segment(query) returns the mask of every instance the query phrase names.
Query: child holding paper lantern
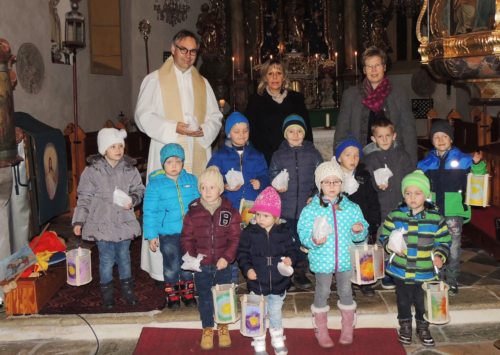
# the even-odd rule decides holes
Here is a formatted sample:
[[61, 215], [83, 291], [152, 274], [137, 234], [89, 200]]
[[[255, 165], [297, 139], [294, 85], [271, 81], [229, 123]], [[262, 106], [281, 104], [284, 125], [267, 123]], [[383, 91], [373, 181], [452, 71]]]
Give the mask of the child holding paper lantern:
[[[449, 254], [449, 246], [451, 239], [445, 220], [434, 205], [428, 201], [431, 193], [429, 180], [422, 171], [418, 170], [403, 177], [401, 186], [404, 199], [404, 203], [390, 213], [384, 223], [380, 240], [391, 257], [385, 271], [393, 277], [396, 287], [398, 318], [400, 326], [398, 340], [403, 344], [411, 344], [412, 336], [412, 319], [411, 306], [415, 307], [415, 317], [418, 337], [424, 346], [434, 346], [434, 340], [429, 330], [429, 324], [424, 318], [425, 309], [422, 282], [435, 280], [437, 268], [441, 268]], [[394, 243], [397, 238], [404, 238], [404, 242]], [[405, 243], [407, 248], [402, 251]], [[398, 244], [403, 246], [399, 249]]]
[[[224, 190], [224, 196], [228, 198], [234, 207], [244, 214], [240, 207], [242, 199], [253, 201], [264, 188], [269, 185], [268, 169], [266, 161], [263, 154], [254, 148], [249, 141], [249, 135], [250, 129], [248, 120], [242, 113], [235, 111], [228, 116], [225, 123], [225, 133], [227, 137], [224, 146], [220, 147], [212, 156], [207, 166], [213, 165], [218, 167], [225, 181]], [[238, 283], [238, 266], [232, 263], [232, 283]], [[237, 183], [233, 187], [231, 179], [228, 182], [228, 173], [238, 176]]]
[[[201, 272], [195, 272], [194, 279], [199, 298], [198, 308], [202, 323], [203, 331], [200, 345], [203, 350], [213, 349], [214, 306], [211, 288], [217, 284], [231, 284], [231, 270], [228, 266], [235, 260], [240, 234], [240, 215], [227, 198], [220, 196], [224, 190], [223, 178], [217, 167], [211, 166], [201, 173], [198, 182], [198, 187], [201, 197], [190, 204], [189, 210], [184, 219], [181, 240], [182, 249], [192, 257], [196, 257], [200, 254], [205, 255], [200, 264]], [[227, 324], [218, 324], [219, 347], [228, 347], [232, 345]]]
[[[285, 355], [288, 351], [284, 343], [285, 339], [282, 322], [282, 307], [286, 295], [286, 291], [290, 285], [290, 277], [293, 272], [291, 266], [295, 259], [295, 250], [293, 240], [292, 231], [288, 228], [287, 223], [281, 223], [280, 217], [281, 211], [281, 201], [279, 195], [273, 187], [268, 187], [257, 196], [251, 212], [256, 214], [255, 220], [242, 231], [238, 252], [238, 262], [243, 273], [247, 280], [248, 290], [253, 293], [264, 296], [266, 301], [266, 307], [270, 325], [269, 331], [271, 336], [271, 342], [276, 354]], [[255, 336], [252, 344], [257, 354], [265, 353], [266, 344], [265, 342], [266, 334], [260, 336]]]
[[[307, 130], [307, 126], [303, 118], [296, 114], [291, 114], [284, 120], [282, 128], [285, 139], [280, 145], [278, 150], [273, 153], [269, 169], [269, 174], [274, 186], [280, 195], [282, 203], [282, 218], [286, 219], [288, 225], [296, 234], [296, 227], [298, 219], [302, 210], [310, 199], [315, 195], [316, 189], [314, 181], [314, 170], [319, 164], [323, 162], [323, 158], [312, 142], [304, 140]], [[297, 255], [297, 263], [295, 267], [295, 272], [293, 280], [297, 287], [304, 289], [312, 287], [311, 281], [307, 278], [306, 274], [308, 267], [307, 254], [302, 250], [298, 236], [294, 236]], [[284, 170], [288, 171], [289, 178], [288, 183], [284, 186], [278, 186], [274, 179]]]
[[298, 231], [301, 243], [309, 249], [308, 257], [311, 270], [316, 274], [316, 287], [312, 307], [314, 332], [319, 345], [324, 348], [329, 348], [335, 346], [328, 333], [327, 320], [327, 314], [329, 310], [328, 301], [332, 280], [335, 275], [339, 300], [337, 304], [342, 316], [342, 327], [339, 342], [343, 344], [349, 344], [353, 342], [353, 331], [355, 323], [355, 317], [356, 303], [353, 299], [351, 284], [351, 272], [350, 247], [353, 242], [363, 242], [367, 236], [368, 224], [364, 218], [359, 206], [341, 193], [343, 184], [344, 174], [337, 162], [333, 160], [319, 165], [315, 171], [315, 182], [320, 193], [313, 198], [312, 202], [303, 209], [298, 222]]
[[434, 147], [423, 160], [417, 164], [417, 168], [423, 171], [430, 181], [433, 199], [442, 215], [444, 215], [452, 238], [449, 261], [444, 270], [444, 279], [449, 286], [450, 295], [458, 295], [458, 284], [457, 279], [460, 272], [460, 261], [462, 230], [463, 224], [468, 222], [471, 217], [471, 208], [464, 203], [467, 187], [467, 174], [471, 172], [477, 175], [486, 175], [486, 162], [481, 160], [481, 153], [466, 154], [453, 145], [454, 131], [452, 126], [445, 120], [440, 119], [433, 122], [430, 132], [430, 138]]
[[[135, 160], [124, 155], [125, 139], [127, 135], [126, 131], [113, 128], [103, 128], [98, 133], [97, 140], [99, 154], [87, 158], [89, 164], [82, 173], [78, 186], [78, 200], [74, 213], [72, 223], [75, 235], [82, 235], [83, 239], [96, 241], [99, 253], [99, 270], [101, 294], [104, 308], [108, 310], [113, 308], [115, 304], [114, 296], [113, 273], [114, 263], [118, 266], [122, 295], [128, 304], [135, 305], [138, 301], [133, 291], [133, 281], [131, 271], [130, 253], [129, 248], [132, 239], [141, 234], [141, 229], [134, 212], [133, 207], [138, 205], [142, 200], [145, 188], [138, 171], [135, 167]], [[119, 195], [123, 198], [118, 199], [115, 195]]]

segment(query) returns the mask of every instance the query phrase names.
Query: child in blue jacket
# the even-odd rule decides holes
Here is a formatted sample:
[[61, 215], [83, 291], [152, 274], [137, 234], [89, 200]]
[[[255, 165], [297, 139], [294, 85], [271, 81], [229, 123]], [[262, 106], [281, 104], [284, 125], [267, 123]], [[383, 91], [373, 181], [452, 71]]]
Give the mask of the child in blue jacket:
[[460, 272], [460, 263], [462, 228], [471, 218], [471, 208], [464, 203], [467, 185], [467, 174], [471, 172], [478, 175], [486, 175], [486, 162], [481, 160], [481, 154], [477, 152], [472, 155], [464, 153], [452, 145], [454, 136], [453, 127], [445, 120], [434, 120], [430, 133], [430, 138], [434, 147], [423, 160], [417, 164], [417, 168], [423, 171], [430, 181], [433, 200], [444, 217], [452, 238], [449, 261], [444, 267], [444, 277], [449, 286], [450, 295], [458, 295], [458, 284], [457, 279]]
[[181, 246], [180, 241], [183, 219], [187, 212], [189, 204], [199, 196], [197, 185], [197, 179], [194, 175], [187, 173], [183, 167], [185, 156], [183, 148], [179, 144], [171, 143], [164, 146], [160, 152], [160, 157], [163, 168], [152, 172], [149, 176], [149, 182], [146, 188], [143, 210], [144, 238], [149, 241], [149, 248], [155, 253], [159, 247], [163, 260], [163, 275], [168, 309], [175, 309], [180, 307], [180, 299], [188, 307], [196, 307], [196, 301], [194, 297], [194, 286], [192, 273], [181, 269]]
[[241, 199], [253, 201], [262, 190], [269, 185], [268, 166], [263, 154], [255, 149], [249, 142], [249, 123], [246, 117], [239, 112], [233, 112], [227, 119], [225, 125], [225, 133], [227, 137], [225, 145], [215, 152], [208, 163], [206, 167], [214, 165], [218, 167], [225, 180], [225, 176], [231, 169], [242, 172], [244, 181], [243, 185], [230, 189], [225, 181], [224, 196], [230, 200], [234, 208], [239, 209]]
[[[355, 242], [361, 242], [365, 240], [368, 229], [368, 224], [364, 218], [359, 206], [341, 194], [344, 176], [341, 168], [336, 161], [321, 163], [315, 170], [315, 181], [320, 194], [314, 197], [313, 201], [303, 209], [298, 222], [298, 231], [301, 243], [309, 249], [308, 255], [311, 271], [315, 273], [316, 285], [313, 304], [311, 308], [313, 315], [313, 325], [315, 329], [315, 335], [320, 346], [326, 348], [332, 348], [334, 344], [328, 333], [327, 321], [328, 301], [333, 276], [335, 275], [339, 300], [337, 304], [340, 310], [342, 318], [342, 327], [339, 341], [342, 345], [352, 343], [355, 318], [356, 303], [353, 299], [351, 284], [351, 273], [350, 246]], [[331, 228], [331, 234], [314, 236], [314, 224], [319, 218], [324, 219]]]

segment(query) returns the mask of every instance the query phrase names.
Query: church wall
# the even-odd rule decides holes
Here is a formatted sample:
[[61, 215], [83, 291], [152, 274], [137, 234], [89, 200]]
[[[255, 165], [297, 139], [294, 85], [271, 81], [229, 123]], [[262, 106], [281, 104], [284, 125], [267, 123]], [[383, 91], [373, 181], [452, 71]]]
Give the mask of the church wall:
[[[29, 94], [19, 85], [15, 88], [14, 95], [15, 111], [24, 111], [45, 123], [54, 127], [62, 129], [69, 123], [73, 122], [72, 65], [52, 64], [50, 54], [50, 21], [48, 0], [41, 1], [25, 0], [0, 0], [0, 37], [6, 38], [10, 43], [14, 54], [16, 54], [20, 46], [27, 42], [35, 44], [42, 56], [45, 68], [45, 78], [39, 94]], [[86, 131], [91, 131], [99, 129], [107, 119], [113, 119], [122, 111], [127, 115], [131, 115], [133, 106], [130, 98], [132, 73], [130, 56], [131, 46], [130, 9], [132, 0], [121, 0], [122, 47], [123, 75], [119, 76], [90, 74], [90, 57], [88, 27], [88, 1], [81, 1], [79, 11], [86, 17], [87, 47], [77, 52], [78, 102], [79, 124]], [[60, 13], [61, 20], [64, 21], [64, 13]], [[64, 37], [64, 24], [61, 30]]]

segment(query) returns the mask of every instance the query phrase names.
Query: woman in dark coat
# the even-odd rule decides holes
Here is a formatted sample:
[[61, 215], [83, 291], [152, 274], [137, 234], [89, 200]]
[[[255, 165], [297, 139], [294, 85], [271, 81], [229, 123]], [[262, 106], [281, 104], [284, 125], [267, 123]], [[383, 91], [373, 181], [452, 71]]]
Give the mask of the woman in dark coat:
[[336, 125], [334, 140], [334, 147], [348, 137], [353, 137], [364, 146], [371, 143], [371, 123], [377, 118], [384, 117], [391, 120], [394, 124], [398, 145], [403, 147], [410, 157], [412, 165], [417, 165], [417, 139], [415, 121], [411, 110], [409, 98], [403, 90], [394, 87], [385, 75], [387, 57], [385, 52], [375, 47], [368, 47], [362, 55], [363, 71], [366, 77], [359, 85], [351, 87], [344, 92]]
[[269, 166], [272, 155], [279, 147], [281, 143], [284, 139], [282, 131], [283, 121], [291, 114], [297, 114], [303, 118], [307, 126], [305, 139], [312, 142], [313, 140], [312, 131], [308, 113], [305, 104], [303, 95], [297, 92], [288, 89], [288, 81], [284, 66], [278, 59], [272, 59], [263, 65], [261, 71], [260, 82], [257, 89], [257, 93], [250, 97], [245, 114], [250, 123], [250, 140], [255, 148], [264, 154], [264, 155]]

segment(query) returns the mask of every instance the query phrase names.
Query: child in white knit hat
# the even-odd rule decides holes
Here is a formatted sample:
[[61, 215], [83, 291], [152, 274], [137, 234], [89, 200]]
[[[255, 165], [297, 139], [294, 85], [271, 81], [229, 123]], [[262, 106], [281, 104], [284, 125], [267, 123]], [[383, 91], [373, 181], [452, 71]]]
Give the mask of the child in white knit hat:
[[90, 156], [86, 159], [89, 164], [82, 173], [78, 186], [78, 198], [72, 222], [74, 233], [84, 239], [96, 241], [99, 253], [99, 270], [101, 291], [104, 308], [109, 310], [114, 307], [113, 265], [117, 264], [121, 286], [122, 296], [128, 304], [135, 305], [138, 301], [134, 295], [129, 248], [132, 239], [141, 234], [141, 229], [134, 212], [133, 208], [141, 203], [145, 188], [138, 170], [134, 166], [136, 161], [124, 154], [124, 139], [127, 135], [126, 131], [113, 128], [104, 128], [99, 131], [97, 139], [99, 154]]
[[333, 276], [335, 275], [339, 300], [337, 304], [342, 318], [342, 325], [339, 343], [344, 344], [350, 344], [353, 340], [353, 331], [355, 320], [356, 303], [353, 299], [351, 284], [351, 265], [349, 248], [352, 242], [361, 242], [365, 240], [368, 229], [368, 224], [364, 218], [359, 206], [341, 194], [344, 176], [343, 171], [336, 161], [321, 163], [315, 170], [315, 180], [319, 193], [303, 210], [298, 221], [298, 231], [301, 243], [309, 249], [308, 256], [311, 271], [315, 273], [316, 283], [313, 305], [311, 307], [316, 338], [320, 346], [324, 348], [329, 348], [335, 346], [329, 335], [327, 326], [328, 300]]

